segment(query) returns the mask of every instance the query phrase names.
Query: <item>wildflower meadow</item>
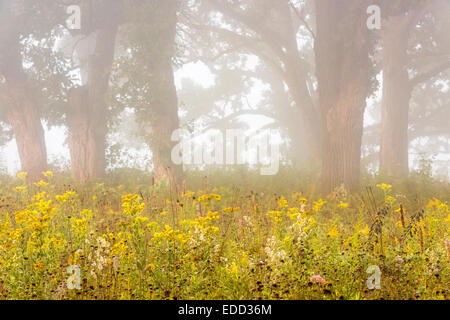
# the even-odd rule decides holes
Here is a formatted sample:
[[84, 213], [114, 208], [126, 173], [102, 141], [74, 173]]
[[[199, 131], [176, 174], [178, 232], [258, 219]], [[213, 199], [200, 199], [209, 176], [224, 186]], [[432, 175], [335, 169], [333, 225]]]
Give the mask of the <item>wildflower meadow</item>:
[[78, 189], [49, 171], [43, 173], [41, 182], [26, 183], [26, 173], [19, 173], [16, 178], [4, 179], [0, 185], [0, 299], [450, 299], [450, 217], [448, 202], [435, 197], [419, 199], [417, 205], [386, 183], [376, 184], [366, 196], [349, 194], [343, 189], [338, 189], [328, 197], [318, 198], [296, 190], [282, 195], [223, 187], [173, 191], [166, 185], [120, 185], [100, 183]]

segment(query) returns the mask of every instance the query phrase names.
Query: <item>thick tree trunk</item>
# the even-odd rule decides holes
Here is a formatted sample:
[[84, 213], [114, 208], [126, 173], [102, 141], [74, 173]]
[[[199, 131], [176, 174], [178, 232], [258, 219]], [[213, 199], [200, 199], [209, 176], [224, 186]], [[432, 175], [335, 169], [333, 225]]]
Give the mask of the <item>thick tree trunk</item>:
[[382, 119], [381, 123], [382, 127], [380, 151], [380, 173], [387, 176], [403, 177], [408, 175], [408, 114], [412, 88], [409, 83], [409, 78], [407, 68], [407, 52], [409, 33], [409, 20], [407, 16], [399, 16], [397, 17], [391, 17], [385, 24], [385, 29], [383, 35], [383, 52], [382, 56], [383, 76]]
[[70, 108], [67, 114], [67, 120], [68, 134], [67, 141], [70, 152], [72, 177], [79, 182], [86, 182], [90, 177], [94, 175], [93, 168], [89, 168], [89, 163], [93, 161], [89, 161], [89, 153], [87, 144], [89, 139], [89, 124], [87, 91], [85, 87], [79, 87], [81, 88], [72, 89], [68, 99]]
[[107, 102], [106, 97], [109, 81], [111, 69], [114, 57], [117, 29], [117, 25], [113, 23], [109, 23], [102, 29], [97, 30], [96, 48], [94, 54], [89, 58], [87, 67], [88, 81], [87, 85], [72, 90], [69, 96], [69, 103], [70, 109], [67, 115], [67, 123], [69, 130], [68, 141], [71, 157], [72, 176], [79, 182], [85, 182], [89, 180], [101, 179], [105, 176], [106, 163], [105, 152], [106, 146], [107, 124]]
[[100, 179], [104, 177], [106, 164], [105, 156], [106, 138], [106, 121], [105, 116], [101, 117], [95, 117], [90, 108], [89, 95], [88, 87], [84, 86], [72, 90], [69, 99], [70, 110], [67, 114], [68, 136], [68, 143], [70, 151], [72, 175], [77, 181], [83, 183], [95, 179]]
[[182, 174], [182, 167], [173, 163], [171, 156], [171, 152], [176, 143], [171, 140], [172, 132], [179, 128], [178, 105], [178, 101], [174, 78], [174, 73], [172, 65], [172, 60], [174, 56], [174, 52], [178, 7], [175, 1], [162, 1], [159, 8], [166, 18], [163, 24], [158, 25], [157, 40], [153, 43], [158, 43], [158, 47], [152, 50], [152, 56], [149, 65], [151, 74], [149, 78], [149, 85], [151, 96], [149, 107], [151, 111], [151, 120], [152, 128], [151, 135], [148, 140], [148, 144], [153, 154], [153, 172], [154, 180], [157, 181], [167, 178], [172, 185], [176, 185], [180, 182]]
[[322, 190], [325, 195], [329, 193], [342, 184], [351, 191], [357, 190], [360, 181], [360, 168], [361, 144], [363, 129], [363, 119], [365, 99], [364, 91], [359, 88], [358, 83], [353, 92], [352, 90], [345, 94], [336, 102], [332, 101], [333, 107], [326, 114], [325, 121], [323, 121], [323, 146], [322, 169]]
[[153, 98], [151, 102], [152, 117], [152, 128], [151, 135], [148, 141], [149, 146], [152, 151], [153, 159], [153, 172], [155, 181], [167, 178], [173, 183], [178, 183], [181, 178], [182, 167], [174, 164], [171, 159], [171, 152], [176, 142], [172, 142], [171, 138], [173, 131], [179, 128], [178, 107], [178, 102], [176, 89], [175, 85], [171, 57], [166, 57], [163, 62], [162, 58], [157, 65], [153, 65], [152, 71], [152, 75], [150, 83], [152, 88]]
[[27, 179], [30, 181], [38, 181], [43, 177], [41, 173], [47, 170], [47, 155], [44, 132], [39, 113], [39, 109], [34, 100], [28, 96], [29, 93], [23, 85], [21, 85], [11, 90], [10, 94], [14, 96], [14, 102], [8, 106], [7, 118], [13, 130], [21, 163], [21, 170], [28, 173]]
[[27, 76], [24, 71], [20, 49], [20, 37], [18, 31], [14, 29], [14, 23], [10, 21], [1, 21], [6, 23], [0, 26], [0, 44], [1, 48], [0, 57], [0, 73], [4, 78], [3, 84], [0, 84], [0, 102], [4, 105], [7, 119], [12, 128], [16, 141], [21, 163], [21, 170], [27, 172], [29, 181], [35, 181], [42, 178], [42, 172], [47, 170], [47, 151], [46, 151], [44, 130], [40, 118], [40, 109], [37, 103], [37, 98], [33, 96], [33, 90], [29, 87]]
[[174, 130], [178, 129], [179, 127], [177, 104], [177, 100], [172, 98], [177, 96], [175, 92], [169, 93], [173, 90], [168, 90], [165, 94], [166, 100], [165, 101], [158, 99], [154, 103], [159, 106], [153, 117], [152, 133], [149, 141], [149, 145], [152, 151], [153, 159], [153, 172], [154, 180], [157, 181], [167, 178], [171, 184], [179, 184], [182, 173], [182, 167], [174, 164], [171, 159], [171, 153], [172, 149], [175, 145], [175, 143], [171, 141], [171, 136]]
[[319, 87], [319, 98], [322, 117], [323, 142], [322, 181], [322, 193], [328, 194], [341, 185], [353, 191], [359, 187], [360, 177], [360, 167], [361, 145], [363, 126], [363, 118], [368, 90], [368, 71], [369, 65], [366, 14], [367, 2], [358, 0], [350, 0], [343, 2], [335, 0], [316, 1], [317, 23], [317, 31], [315, 47], [316, 57], [316, 71]]

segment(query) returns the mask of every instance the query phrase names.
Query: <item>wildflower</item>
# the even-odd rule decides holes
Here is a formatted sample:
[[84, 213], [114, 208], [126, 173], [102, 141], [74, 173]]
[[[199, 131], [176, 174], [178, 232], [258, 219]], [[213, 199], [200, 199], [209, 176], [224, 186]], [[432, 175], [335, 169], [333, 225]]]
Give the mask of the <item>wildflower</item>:
[[326, 284], [326, 280], [320, 275], [314, 275], [310, 278], [310, 282], [317, 282], [322, 284]]
[[76, 193], [71, 191], [67, 191], [65, 194], [61, 195], [57, 195], [56, 194], [55, 199], [62, 204], [66, 202], [68, 200], [75, 197], [76, 195]]
[[386, 191], [390, 191], [392, 187], [392, 185], [387, 184], [383, 183], [382, 184], [378, 184], [375, 186], [381, 189], [386, 192]]
[[53, 177], [53, 172], [51, 171], [45, 171], [47, 172], [42, 172], [42, 173], [45, 177], [49, 179]]
[[50, 184], [46, 182], [42, 180], [34, 184], [37, 186], [47, 186]]
[[213, 221], [211, 220], [219, 219], [220, 217], [220, 216], [216, 210], [215, 212], [209, 211], [207, 214], [207, 220]]
[[278, 200], [278, 204], [280, 208], [284, 208], [288, 207], [287, 201], [283, 196]]
[[221, 196], [216, 194], [210, 194], [210, 198], [214, 198], [216, 201], [220, 201], [221, 200]]
[[345, 202], [341, 201], [340, 201], [338, 205], [339, 208], [347, 208], [349, 204]]
[[40, 260], [38, 261], [35, 263], [34, 262], [33, 268], [36, 269], [34, 270], [38, 272], [43, 270], [44, 269], [44, 265], [42, 261]]
[[152, 272], [156, 269], [155, 265], [150, 263], [150, 264], [147, 265], [146, 270], [147, 271]]
[[333, 226], [327, 234], [329, 236], [332, 238], [339, 237], [341, 235], [337, 229], [336, 226]]
[[284, 214], [280, 211], [269, 211], [267, 214], [268, 217], [272, 218], [273, 222], [276, 223], [281, 221], [282, 219], [282, 214]]
[[129, 195], [122, 196], [122, 202], [123, 212], [125, 215], [134, 216], [140, 215], [143, 211], [145, 207], [145, 202], [141, 202], [141, 198], [137, 195], [127, 194]]
[[360, 233], [366, 235], [368, 235], [370, 232], [370, 230], [367, 224], [366, 224], [364, 228], [364, 229], [361, 230]]
[[290, 220], [294, 221], [297, 220], [300, 213], [298, 209], [299, 208], [289, 208], [287, 213], [287, 217], [288, 216]]
[[231, 266], [225, 269], [231, 274], [234, 275], [237, 280], [239, 277], [239, 272], [237, 264], [233, 261]]
[[202, 195], [197, 199], [201, 202], [205, 202], [210, 200], [212, 199], [216, 199], [214, 200], [219, 201], [221, 200], [221, 196], [216, 194], [208, 194], [210, 195], [204, 194], [206, 195]]
[[230, 207], [222, 209], [223, 212], [226, 213], [231, 213], [237, 211], [241, 210], [240, 209], [239, 207]]
[[191, 191], [188, 190], [182, 194], [182, 197], [189, 198], [190, 198], [195, 195], [195, 193]]
[[158, 224], [157, 223], [153, 221], [153, 222], [148, 223], [146, 226], [149, 230], [156, 230], [158, 226]]
[[138, 216], [133, 219], [139, 224], [140, 223], [142, 223], [143, 224], [149, 221], [149, 218], [145, 217]]
[[448, 213], [448, 206], [446, 203], [442, 203], [439, 199], [435, 198], [431, 199], [427, 205], [428, 208], [433, 208], [437, 210], [437, 211], [441, 211], [447, 213]]
[[325, 203], [326, 205], [326, 201], [322, 200], [323, 199], [319, 199], [319, 200], [314, 202], [313, 205], [313, 211], [318, 212], [319, 212], [321, 208]]
[[168, 212], [167, 211], [163, 211], [159, 214], [162, 216], [168, 215], [167, 214]]
[[386, 195], [385, 201], [387, 204], [391, 204], [391, 205], [395, 202], [395, 198], [389, 195], [387, 197]]
[[18, 174], [17, 172], [17, 176], [20, 180], [24, 181], [26, 178], [28, 173], [26, 172], [19, 172]]

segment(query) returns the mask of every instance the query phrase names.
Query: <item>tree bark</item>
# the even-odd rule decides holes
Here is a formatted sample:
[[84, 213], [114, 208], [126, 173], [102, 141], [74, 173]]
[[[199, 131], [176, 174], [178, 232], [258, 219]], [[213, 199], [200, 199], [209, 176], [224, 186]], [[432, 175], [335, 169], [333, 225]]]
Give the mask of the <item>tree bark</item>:
[[382, 128], [380, 150], [380, 174], [393, 177], [404, 177], [408, 175], [408, 118], [409, 106], [411, 95], [411, 89], [407, 68], [407, 61], [408, 57], [407, 53], [409, 34], [409, 20], [408, 16], [395, 16], [390, 18], [385, 24], [385, 29], [382, 36], [383, 48], [382, 59], [383, 75], [382, 112]]
[[361, 145], [363, 126], [363, 119], [369, 83], [368, 78], [369, 59], [368, 52], [369, 48], [366, 21], [367, 2], [363, 1], [350, 0], [346, 1], [329, 0], [329, 1], [316, 1], [316, 11], [317, 31], [315, 47], [316, 59], [316, 71], [319, 87], [319, 102], [322, 115], [323, 147], [322, 175], [321, 180], [323, 193], [328, 194], [341, 185], [353, 191], [358, 189], [360, 181], [360, 167]]
[[47, 170], [47, 151], [46, 151], [44, 130], [41, 121], [38, 100], [33, 94], [33, 90], [29, 85], [29, 81], [23, 67], [22, 58], [20, 50], [20, 34], [13, 22], [7, 20], [4, 24], [0, 25], [0, 44], [1, 48], [0, 57], [0, 73], [4, 78], [4, 83], [0, 85], [0, 100], [5, 107], [7, 119], [12, 128], [14, 134], [21, 163], [21, 170], [27, 172], [29, 181], [35, 181], [42, 178], [42, 172]]
[[71, 158], [72, 175], [78, 181], [83, 183], [90, 180], [101, 179], [105, 176], [106, 162], [105, 152], [106, 146], [107, 124], [107, 101], [106, 97], [109, 85], [110, 74], [115, 52], [116, 37], [118, 28], [118, 25], [111, 16], [111, 20], [96, 31], [97, 35], [96, 40], [96, 47], [93, 55], [89, 57], [87, 65], [88, 83], [84, 86], [72, 89], [68, 99], [70, 109], [67, 115], [67, 124], [69, 129], [68, 142]]
[[29, 92], [26, 88], [24, 84], [20, 84], [10, 89], [10, 94], [14, 102], [8, 106], [7, 113], [7, 119], [13, 130], [21, 163], [21, 170], [28, 173], [27, 178], [30, 181], [38, 181], [43, 177], [41, 173], [47, 170], [47, 155], [44, 132], [41, 121], [38, 107], [33, 98], [28, 96]]
[[157, 34], [158, 39], [153, 42], [158, 44], [158, 47], [153, 50], [149, 64], [150, 73], [149, 84], [151, 99], [149, 105], [149, 110], [151, 110], [151, 135], [148, 140], [148, 144], [152, 152], [153, 158], [153, 174], [155, 182], [164, 179], [168, 179], [171, 184], [175, 185], [180, 182], [182, 174], [182, 167], [173, 163], [171, 159], [171, 152], [176, 143], [171, 140], [172, 132], [179, 128], [178, 105], [178, 101], [174, 78], [174, 73], [172, 65], [172, 60], [174, 56], [174, 51], [177, 21], [177, 14], [178, 6], [175, 1], [163, 1], [158, 7], [164, 14], [166, 18], [164, 23], [157, 26]]

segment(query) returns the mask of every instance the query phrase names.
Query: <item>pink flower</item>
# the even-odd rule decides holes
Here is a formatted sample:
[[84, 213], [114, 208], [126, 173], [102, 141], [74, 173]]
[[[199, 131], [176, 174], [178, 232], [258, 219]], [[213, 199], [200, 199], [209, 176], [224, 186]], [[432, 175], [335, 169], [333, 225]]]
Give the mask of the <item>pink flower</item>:
[[326, 283], [326, 281], [322, 276], [318, 275], [315, 275], [311, 277], [310, 280], [312, 282], [318, 282], [324, 284]]

